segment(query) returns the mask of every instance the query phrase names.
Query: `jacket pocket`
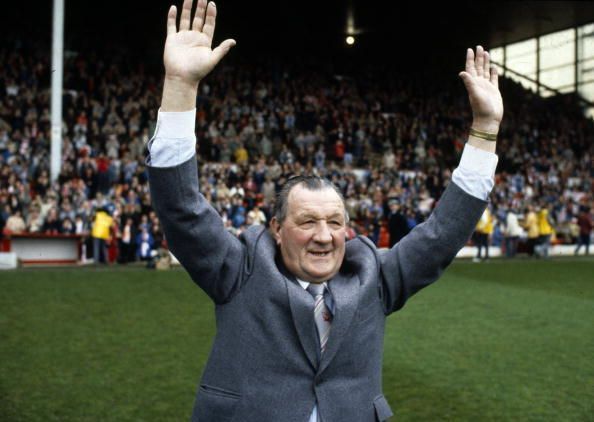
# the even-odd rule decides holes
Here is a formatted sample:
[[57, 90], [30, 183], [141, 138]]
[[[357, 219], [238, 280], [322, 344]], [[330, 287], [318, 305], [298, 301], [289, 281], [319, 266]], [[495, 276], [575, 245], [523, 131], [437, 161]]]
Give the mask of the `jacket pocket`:
[[213, 421], [230, 422], [233, 418], [242, 394], [217, 387], [202, 384], [199, 388], [193, 412], [192, 421], [208, 422]]
[[374, 399], [373, 404], [375, 409], [377, 420], [381, 422], [385, 421], [393, 415], [393, 413], [387, 401], [383, 395], [379, 395]]

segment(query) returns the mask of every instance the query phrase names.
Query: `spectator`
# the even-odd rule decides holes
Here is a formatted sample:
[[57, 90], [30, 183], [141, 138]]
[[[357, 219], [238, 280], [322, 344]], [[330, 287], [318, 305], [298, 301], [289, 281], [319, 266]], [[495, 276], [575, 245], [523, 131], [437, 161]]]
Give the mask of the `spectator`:
[[68, 235], [75, 234], [75, 227], [71, 219], [67, 217], [61, 222], [61, 226], [59, 232], [62, 234], [64, 234]]
[[16, 209], [7, 219], [4, 229], [5, 234], [19, 234], [25, 232], [26, 226], [25, 221], [24, 221], [20, 210]]
[[536, 248], [538, 240], [539, 233], [538, 222], [536, 214], [532, 205], [528, 205], [527, 209], [527, 213], [524, 224], [524, 228], [527, 230], [528, 244], [528, 252], [530, 256], [535, 256]]
[[92, 226], [92, 230], [91, 233], [93, 241], [93, 256], [95, 264], [103, 263], [108, 264], [108, 257], [107, 242], [110, 238], [110, 232], [113, 222], [113, 218], [106, 210], [101, 208], [96, 211]]
[[400, 205], [399, 200], [394, 198], [389, 200], [388, 228], [389, 234], [389, 246], [390, 248], [402, 239], [410, 231], [406, 217], [402, 211]]
[[42, 227], [41, 231], [46, 234], [57, 234], [61, 232], [63, 226], [58, 217], [58, 213], [56, 208], [51, 208], [48, 212], [44, 223]]
[[[485, 260], [489, 260], [489, 248], [490, 238], [493, 232], [494, 224], [493, 218], [488, 206], [483, 213], [476, 227], [475, 232], [475, 241], [477, 248], [477, 254], [473, 261], [478, 262], [484, 259]], [[482, 255], [482, 251], [483, 247], [485, 250], [485, 254], [483, 259]]]
[[505, 250], [507, 258], [512, 258], [516, 256], [519, 238], [522, 234], [522, 230], [519, 224], [517, 216], [514, 209], [510, 205], [506, 213], [505, 229]]
[[551, 238], [554, 232], [553, 227], [554, 223], [553, 223], [551, 215], [547, 206], [543, 205], [539, 211], [537, 217], [539, 232], [538, 245], [536, 251], [537, 256], [541, 256], [548, 260], [549, 257], [549, 252], [551, 244]]
[[579, 235], [578, 244], [575, 250], [575, 255], [578, 255], [581, 246], [585, 246], [585, 254], [589, 256], [590, 237], [591, 239], [592, 227], [593, 225], [589, 207], [581, 210], [578, 219], [577, 224], [579, 227]]
[[136, 240], [137, 248], [137, 257], [141, 260], [146, 262], [148, 267], [150, 268], [153, 257], [154, 240], [153, 237], [146, 227], [141, 227], [138, 235]]
[[120, 257], [119, 261], [124, 264], [135, 261], [134, 260], [136, 248], [135, 245], [135, 241], [137, 234], [135, 232], [133, 219], [130, 217], [125, 218], [125, 224], [121, 230], [120, 247]]
[[258, 204], [256, 204], [252, 210], [248, 212], [248, 217], [251, 221], [251, 225], [262, 225], [266, 224], [267, 219], [265, 214], [264, 213], [260, 208]]

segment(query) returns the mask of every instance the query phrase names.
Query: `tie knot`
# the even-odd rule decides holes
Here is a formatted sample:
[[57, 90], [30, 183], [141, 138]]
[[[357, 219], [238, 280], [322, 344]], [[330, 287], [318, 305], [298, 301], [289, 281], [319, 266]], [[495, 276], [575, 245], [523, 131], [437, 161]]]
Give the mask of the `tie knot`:
[[323, 284], [310, 283], [308, 287], [307, 286], [307, 291], [314, 297], [319, 296], [324, 294], [325, 289], [325, 285]]

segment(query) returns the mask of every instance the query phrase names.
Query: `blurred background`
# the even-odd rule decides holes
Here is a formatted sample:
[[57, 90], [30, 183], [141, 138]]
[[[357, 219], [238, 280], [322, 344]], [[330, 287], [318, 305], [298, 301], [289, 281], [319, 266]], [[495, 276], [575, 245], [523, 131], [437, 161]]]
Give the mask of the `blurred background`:
[[[415, 2], [324, 1], [319, 3], [220, 0], [214, 45], [231, 36], [238, 44], [200, 86], [196, 124], [201, 190], [236, 236], [253, 224], [268, 224], [276, 191], [291, 175], [313, 173], [328, 177], [342, 189], [350, 216], [349, 237], [368, 236], [379, 247], [390, 247], [430, 215], [459, 160], [472, 118], [465, 90], [457, 75], [463, 68], [466, 48], [484, 45], [499, 70], [505, 113], [497, 144], [499, 162], [490, 203], [475, 233], [441, 281], [390, 319], [386, 340], [384, 390], [398, 418], [405, 420], [592, 420], [594, 397], [594, 312], [594, 260], [589, 256], [592, 233], [594, 122], [594, 2], [553, 1]], [[0, 393], [0, 419], [10, 421], [61, 420], [188, 420], [196, 386], [214, 331], [211, 304], [171, 256], [150, 200], [143, 149], [154, 131], [162, 86], [167, 1], [85, 2], [66, 0], [63, 15], [63, 84], [53, 91], [62, 103], [62, 112], [52, 124], [52, 78], [61, 68], [52, 62], [53, 2], [3, 4], [0, 22], [0, 266]]]

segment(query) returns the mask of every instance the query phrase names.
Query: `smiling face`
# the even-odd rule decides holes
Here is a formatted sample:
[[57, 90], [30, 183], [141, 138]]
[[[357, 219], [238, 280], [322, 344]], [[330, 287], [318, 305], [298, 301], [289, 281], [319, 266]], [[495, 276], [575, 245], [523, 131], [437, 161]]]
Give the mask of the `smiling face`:
[[298, 278], [304, 281], [319, 283], [329, 280], [337, 273], [342, 263], [345, 252], [345, 237], [346, 231], [345, 210], [341, 197], [331, 188], [326, 188], [319, 190], [308, 190], [302, 185], [297, 185], [289, 192], [286, 218], [280, 224], [276, 217], [271, 220], [271, 225], [275, 239], [280, 248], [283, 261], [289, 271]]

